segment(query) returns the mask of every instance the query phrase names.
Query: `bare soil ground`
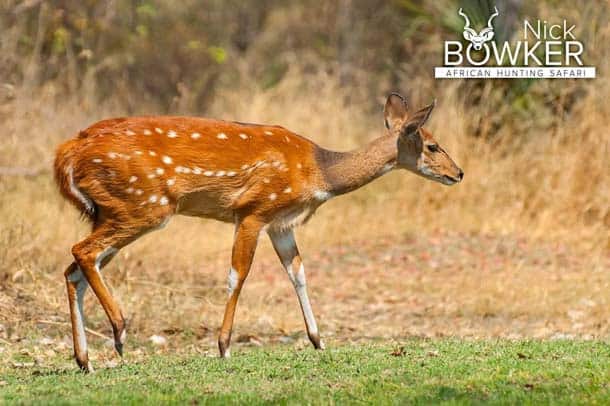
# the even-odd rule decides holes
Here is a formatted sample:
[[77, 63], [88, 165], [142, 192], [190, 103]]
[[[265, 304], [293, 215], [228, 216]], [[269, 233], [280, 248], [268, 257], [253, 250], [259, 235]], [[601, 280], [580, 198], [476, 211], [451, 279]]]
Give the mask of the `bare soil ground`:
[[[400, 340], [408, 337], [523, 338], [573, 338], [590, 339], [607, 337], [609, 332], [608, 315], [610, 311], [610, 256], [590, 257], [561, 244], [532, 243], [509, 235], [505, 237], [438, 232], [425, 236], [405, 235], [331, 245], [316, 252], [304, 253], [311, 299], [325, 340], [330, 343], [383, 340]], [[148, 337], [154, 334], [167, 338], [165, 349], [189, 348], [214, 354], [216, 337], [224, 308], [226, 272], [230, 250], [224, 249], [208, 255], [195, 271], [179, 261], [164, 261], [124, 253], [104, 272], [130, 322], [128, 352], [147, 347]], [[262, 244], [239, 303], [234, 336], [235, 345], [293, 344], [300, 347], [307, 345], [299, 308], [292, 288], [268, 244]], [[45, 292], [57, 305], [41, 307], [41, 292], [23, 289], [16, 282], [11, 289], [0, 287], [1, 330], [0, 349], [10, 354], [24, 353], [41, 358], [61, 350], [69, 356], [71, 343], [63, 281], [59, 271], [53, 275], [52, 293]], [[89, 328], [110, 337], [108, 322], [90, 291], [85, 305]], [[112, 350], [99, 335], [89, 336], [95, 352], [100, 351], [94, 358], [114, 359]], [[156, 267], [164, 270], [158, 274], [150, 271]], [[12, 356], [4, 360], [15, 362]]]

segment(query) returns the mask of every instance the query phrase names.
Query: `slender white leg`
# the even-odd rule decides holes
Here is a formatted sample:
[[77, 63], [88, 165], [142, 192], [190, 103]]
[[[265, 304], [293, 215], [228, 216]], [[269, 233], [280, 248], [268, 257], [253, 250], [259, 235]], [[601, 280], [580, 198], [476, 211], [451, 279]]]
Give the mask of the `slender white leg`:
[[[324, 349], [324, 345], [320, 339], [317, 325], [308, 296], [304, 267], [301, 261], [292, 230], [279, 233], [269, 232], [270, 237], [274, 247], [296, 291], [305, 322], [309, 338], [316, 349]], [[293, 273], [295, 268], [298, 268], [297, 274]]]
[[70, 299], [70, 308], [73, 319], [73, 330], [75, 345], [74, 344], [75, 355], [78, 361], [86, 363], [80, 367], [85, 368], [89, 372], [94, 372], [88, 358], [88, 348], [85, 329], [83, 304], [85, 294], [89, 285], [80, 268], [77, 268], [67, 276], [68, 283], [74, 287], [73, 294], [75, 294], [75, 300]]

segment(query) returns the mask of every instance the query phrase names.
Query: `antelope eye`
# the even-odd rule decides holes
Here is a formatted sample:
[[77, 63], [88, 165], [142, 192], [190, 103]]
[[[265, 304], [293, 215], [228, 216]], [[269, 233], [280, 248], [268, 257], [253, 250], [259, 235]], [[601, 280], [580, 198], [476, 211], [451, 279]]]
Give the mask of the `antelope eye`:
[[438, 152], [439, 150], [438, 145], [436, 144], [429, 144], [428, 143], [427, 148], [430, 152]]

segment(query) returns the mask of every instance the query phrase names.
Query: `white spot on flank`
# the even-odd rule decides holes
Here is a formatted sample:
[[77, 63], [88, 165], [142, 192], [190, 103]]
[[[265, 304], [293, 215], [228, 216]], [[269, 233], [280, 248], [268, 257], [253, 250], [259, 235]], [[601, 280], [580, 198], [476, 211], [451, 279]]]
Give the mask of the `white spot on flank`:
[[284, 189], [283, 192], [284, 193], [290, 193], [292, 192], [292, 188], [290, 187], [288, 187]]
[[205, 171], [204, 174], [205, 176], [209, 176], [208, 177], [213, 175], [215, 173], [212, 171]]
[[264, 183], [269, 184], [270, 182], [271, 181], [267, 178], [264, 178], [263, 181]]
[[202, 173], [202, 169], [198, 167], [194, 167], [193, 169], [193, 173], [198, 175]]
[[137, 150], [133, 153], [136, 155], [143, 155], [142, 151]]
[[220, 177], [224, 176], [226, 172], [224, 171], [218, 171], [216, 174], [216, 176]]
[[163, 130], [159, 128], [155, 128], [154, 130], [159, 134], [163, 134]]
[[167, 205], [169, 201], [167, 197], [166, 196], [162, 196], [159, 201], [160, 205]]
[[139, 189], [136, 189], [135, 192], [135, 194], [139, 196], [143, 194], [143, 190]]
[[195, 139], [199, 139], [201, 136], [201, 134], [196, 132], [195, 132], [191, 134], [191, 138], [195, 140]]
[[127, 130], [125, 133], [126, 135], [131, 136], [135, 135], [136, 133], [130, 130]]
[[108, 153], [108, 157], [112, 159], [115, 159], [117, 156], [117, 154], [113, 152], [109, 152], [111, 153]]
[[156, 177], [157, 176], [153, 173], [154, 174], [148, 174], [147, 177], [148, 179], [152, 179]]
[[151, 156], [155, 156], [157, 155], [156, 152], [151, 150], [150, 152], [149, 150], [149, 155]]
[[277, 196], [277, 194], [276, 193], [272, 193], [269, 195], [269, 199], [273, 201], [274, 200], [276, 200]]
[[245, 164], [241, 166], [241, 169], [244, 170], [248, 169], [249, 165]]
[[278, 161], [274, 161], [272, 164], [273, 166], [277, 168], [278, 167], [282, 164]]
[[225, 174], [229, 177], [232, 177], [236, 175], [236, 172], [232, 171], [230, 171]]
[[289, 143], [290, 141], [289, 137], [287, 136], [284, 137], [286, 142]]
[[264, 134], [267, 135], [273, 135], [273, 132], [269, 131], [264, 131]]
[[153, 134], [152, 133], [150, 130], [146, 129], [144, 131], [143, 129], [143, 134], [148, 136], [149, 135]]
[[180, 166], [176, 166], [175, 168], [175, 172], [178, 173], [183, 173], [187, 174], [191, 172], [191, 169], [186, 167]]
[[218, 139], [226, 139], [228, 138], [226, 134], [224, 133], [219, 133], [217, 136]]
[[155, 172], [156, 172], [157, 175], [163, 175], [164, 173], [164, 169], [162, 168], [156, 168]]
[[299, 169], [303, 168], [302, 167], [302, 164], [301, 163], [297, 163], [296, 167]]
[[166, 182], [168, 186], [172, 186], [174, 185], [176, 181], [175, 178], [171, 178], [166, 181], [168, 182]]
[[133, 183], [137, 181], [138, 179], [138, 177], [136, 176], [131, 176], [129, 179], [129, 183]]
[[248, 138], [248, 136], [246, 134], [242, 133], [239, 134], [240, 138], [244, 139], [244, 140]]
[[96, 158], [92, 159], [92, 162], [95, 163], [101, 163], [102, 161], [103, 160], [99, 158]]
[[130, 194], [134, 192], [134, 188], [132, 187], [130, 187], [126, 189], [126, 191], [129, 195]]
[[157, 202], [157, 196], [155, 195], [151, 195], [148, 200], [151, 203], [153, 203]]
[[168, 130], [167, 136], [170, 138], [176, 138], [178, 136], [176, 132], [172, 130], [170, 130], [169, 132]]
[[173, 161], [171, 157], [164, 155], [162, 158], [162, 162], [168, 165], [171, 164], [172, 164]]

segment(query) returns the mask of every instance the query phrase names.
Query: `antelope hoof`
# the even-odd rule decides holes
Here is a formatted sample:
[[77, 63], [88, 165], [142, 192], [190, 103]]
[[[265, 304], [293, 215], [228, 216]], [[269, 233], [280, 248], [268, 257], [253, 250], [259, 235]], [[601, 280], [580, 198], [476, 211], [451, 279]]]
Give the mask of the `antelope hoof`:
[[123, 357], [123, 346], [126, 340], [126, 327], [124, 324], [121, 329], [116, 331], [114, 335], [115, 337], [115, 349], [119, 355], [119, 356]]
[[87, 374], [92, 372], [93, 374], [94, 370], [90, 362], [87, 357], [85, 360], [81, 360], [77, 358], [76, 357], [76, 362], [82, 372]]
[[319, 350], [323, 350], [325, 349], [325, 345], [324, 344], [320, 338], [318, 334], [309, 334], [309, 338], [315, 349]]
[[219, 349], [220, 353], [220, 357], [224, 359], [232, 357], [231, 356], [229, 345], [229, 341], [220, 339], [218, 342]]

